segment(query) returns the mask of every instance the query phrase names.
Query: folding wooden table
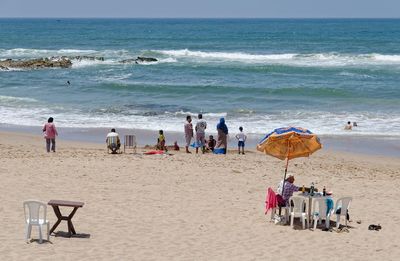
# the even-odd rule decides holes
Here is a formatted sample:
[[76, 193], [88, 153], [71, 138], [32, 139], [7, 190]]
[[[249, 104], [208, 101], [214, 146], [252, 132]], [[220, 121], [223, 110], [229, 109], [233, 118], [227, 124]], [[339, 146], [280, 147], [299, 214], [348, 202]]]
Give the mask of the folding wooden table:
[[[53, 226], [50, 231], [51, 235], [57, 227], [61, 222], [63, 220], [67, 221], [68, 223], [68, 232], [70, 237], [76, 234], [72, 221], [72, 219], [78, 208], [83, 207], [84, 203], [83, 202], [79, 202], [60, 200], [49, 200], [48, 205], [52, 206], [53, 209], [56, 216], [58, 220], [57, 221]], [[71, 213], [67, 216], [63, 216], [59, 208], [60, 206], [63, 207], [72, 207], [74, 208]]]

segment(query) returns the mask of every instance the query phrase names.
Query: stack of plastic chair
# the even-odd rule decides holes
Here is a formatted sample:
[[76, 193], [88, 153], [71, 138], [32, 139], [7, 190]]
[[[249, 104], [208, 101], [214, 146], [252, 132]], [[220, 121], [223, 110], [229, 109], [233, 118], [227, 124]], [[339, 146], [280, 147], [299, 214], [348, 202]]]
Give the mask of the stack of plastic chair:
[[305, 220], [307, 215], [305, 211], [306, 202], [304, 197], [293, 196], [289, 199], [290, 215], [290, 224], [293, 228], [294, 224], [294, 218], [299, 217], [301, 220], [302, 224], [302, 228], [305, 229]]
[[30, 200], [31, 201], [27, 201], [23, 202], [26, 225], [26, 234], [25, 238], [27, 242], [28, 242], [31, 236], [31, 235], [32, 226], [38, 226], [39, 232], [39, 242], [42, 243], [43, 241], [43, 226], [47, 224], [47, 240], [49, 240], [49, 226], [50, 226], [49, 222], [46, 218], [47, 206], [46, 204], [38, 201]]

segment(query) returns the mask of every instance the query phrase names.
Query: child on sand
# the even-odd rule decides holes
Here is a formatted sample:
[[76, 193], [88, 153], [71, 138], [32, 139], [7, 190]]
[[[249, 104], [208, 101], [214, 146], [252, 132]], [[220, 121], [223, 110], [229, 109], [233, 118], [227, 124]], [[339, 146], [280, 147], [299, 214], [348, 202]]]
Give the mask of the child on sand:
[[163, 133], [163, 130], [159, 130], [159, 135], [157, 143], [157, 149], [161, 150], [168, 151], [167, 147], [165, 146], [166, 142], [165, 137]]
[[213, 135], [211, 135], [210, 134], [209, 139], [207, 143], [207, 149], [213, 151], [214, 151], [214, 149], [216, 145], [216, 141], [213, 137]]
[[174, 143], [174, 147], [173, 145], [175, 151], [179, 151], [180, 149], [179, 145], [178, 144], [176, 140]]
[[238, 153], [241, 154], [241, 150], [242, 148], [242, 152], [243, 156], [245, 154], [244, 151], [245, 142], [247, 138], [248, 137], [244, 134], [243, 129], [243, 127], [239, 127], [239, 131], [240, 131], [236, 136], [236, 137], [238, 141]]

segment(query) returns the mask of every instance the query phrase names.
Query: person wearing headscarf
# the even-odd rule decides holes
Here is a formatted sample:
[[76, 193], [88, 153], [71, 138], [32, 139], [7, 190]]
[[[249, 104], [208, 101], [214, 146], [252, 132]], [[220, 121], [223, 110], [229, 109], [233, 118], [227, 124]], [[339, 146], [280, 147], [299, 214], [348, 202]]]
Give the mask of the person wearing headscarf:
[[217, 124], [217, 128], [218, 134], [216, 147], [219, 148], [223, 148], [224, 150], [224, 154], [226, 154], [227, 148], [227, 142], [228, 128], [226, 124], [225, 123], [225, 119], [223, 118], [221, 118], [219, 123]]

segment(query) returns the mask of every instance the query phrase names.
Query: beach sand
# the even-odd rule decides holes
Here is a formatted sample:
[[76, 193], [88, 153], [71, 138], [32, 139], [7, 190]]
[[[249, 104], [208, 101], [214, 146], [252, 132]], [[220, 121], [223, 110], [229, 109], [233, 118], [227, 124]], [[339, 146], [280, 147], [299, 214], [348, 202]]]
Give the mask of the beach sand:
[[[245, 155], [201, 155], [178, 153], [171, 156], [145, 156], [140, 153], [115, 155], [107, 154], [105, 145], [57, 140], [57, 153], [46, 153], [43, 137], [37, 136], [0, 132], [1, 206], [0, 260], [294, 260], [305, 259], [350, 260], [397, 260], [400, 253], [400, 212], [398, 205], [400, 178], [400, 161], [396, 158], [368, 156], [321, 150], [310, 157], [292, 160], [289, 165], [289, 173], [295, 175], [297, 184], [308, 186], [313, 180], [320, 189], [324, 186], [333, 191], [335, 200], [343, 196], [353, 196], [353, 201], [349, 212], [351, 219], [349, 233], [329, 232], [293, 229], [288, 226], [274, 225], [264, 213], [265, 190], [270, 186], [275, 188], [283, 174], [284, 162], [251, 150]], [[85, 202], [84, 207], [78, 210], [73, 220], [78, 237], [70, 238], [50, 236], [51, 243], [39, 244], [35, 241], [27, 244], [24, 240], [23, 200], [36, 199], [46, 202], [52, 199], [72, 200]], [[368, 231], [368, 224], [379, 224], [384, 228], [380, 231]], [[52, 210], [48, 207], [48, 218], [52, 225], [57, 220]], [[68, 231], [64, 221], [55, 231]], [[38, 233], [35, 227], [31, 236], [38, 238]], [[62, 209], [66, 213], [71, 209]]]

